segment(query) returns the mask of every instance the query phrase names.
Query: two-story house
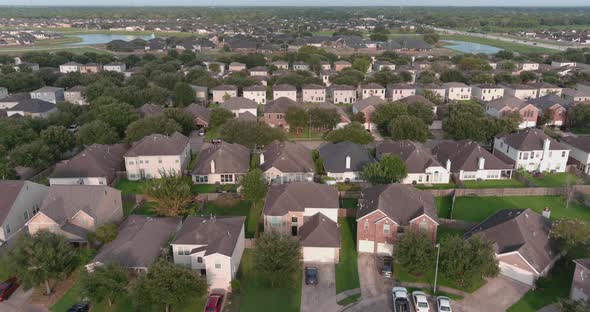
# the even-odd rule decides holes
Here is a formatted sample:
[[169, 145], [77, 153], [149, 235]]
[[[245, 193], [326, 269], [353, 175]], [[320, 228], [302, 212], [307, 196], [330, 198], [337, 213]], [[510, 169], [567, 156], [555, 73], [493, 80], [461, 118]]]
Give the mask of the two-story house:
[[448, 82], [442, 84], [445, 89], [445, 97], [446, 101], [460, 101], [467, 100], [471, 99], [471, 87], [463, 83], [459, 82]]
[[253, 85], [251, 86], [245, 87], [243, 90], [243, 97], [247, 99], [251, 100], [257, 103], [258, 104], [263, 105], [267, 103], [266, 99], [267, 97], [267, 92], [266, 94], [267, 89], [266, 86], [262, 85]]
[[396, 69], [396, 65], [390, 62], [386, 61], [375, 61], [372, 66], [373, 71], [375, 71], [377, 72], [385, 69], [386, 70], [394, 71]]
[[339, 72], [340, 71], [346, 68], [348, 68], [352, 67], [352, 64], [350, 62], [341, 60], [339, 61], [334, 62], [334, 67], [335, 71]]
[[335, 104], [339, 104], [343, 103], [345, 104], [352, 103], [356, 102], [357, 96], [357, 92], [355, 87], [347, 85], [339, 85], [333, 84], [335, 85], [331, 85], [329, 90], [330, 94], [331, 102]]
[[577, 137], [571, 136], [567, 136], [562, 138], [561, 142], [564, 146], [570, 150], [569, 156], [570, 158], [569, 162], [574, 164], [577, 168], [586, 174], [590, 174], [590, 137], [586, 136], [581, 136]]
[[255, 101], [242, 97], [233, 97], [226, 100], [220, 104], [220, 108], [225, 109], [231, 112], [235, 118], [239, 117], [243, 114], [250, 114], [255, 117], [257, 116], [257, 109], [258, 105]]
[[69, 62], [61, 65], [60, 66], [60, 73], [63, 73], [80, 72], [80, 67], [81, 69], [82, 64], [75, 62]]
[[302, 101], [305, 102], [325, 102], [326, 100], [326, 89], [324, 86], [312, 84], [305, 84], [302, 88]]
[[491, 101], [486, 104], [486, 113], [491, 116], [499, 118], [509, 113], [517, 113], [520, 115], [521, 121], [518, 127], [522, 129], [536, 126], [539, 112], [538, 108], [527, 101], [511, 96], [506, 96], [492, 101]]
[[561, 96], [563, 88], [562, 88], [548, 83], [542, 82], [537, 82], [539, 83], [534, 83], [528, 84], [536, 89], [537, 89], [537, 97], [543, 97], [549, 95]]
[[505, 90], [505, 95], [515, 97], [523, 100], [527, 100], [537, 98], [539, 90], [535, 87], [529, 85], [513, 84], [512, 85], [508, 85], [504, 86]]
[[279, 141], [275, 141], [265, 147], [264, 151], [259, 154], [260, 166], [264, 174], [266, 181], [271, 184], [280, 184], [294, 182], [299, 182], [312, 181], [315, 169], [311, 150], [302, 144], [287, 141], [283, 142]]
[[88, 105], [88, 102], [87, 102], [83, 93], [83, 87], [81, 86], [75, 86], [73, 87], [68, 89], [64, 91], [64, 99], [66, 102], [78, 105]]
[[258, 66], [249, 69], [250, 75], [251, 76], [268, 76], [268, 68], [265, 66]]
[[250, 162], [251, 150], [244, 146], [236, 143], [220, 142], [222, 143], [204, 144], [199, 155], [196, 165], [192, 172], [193, 182], [199, 184], [235, 184], [247, 173], [250, 167]]
[[401, 83], [397, 83], [399, 84], [391, 84], [387, 86], [387, 94], [386, 98], [389, 100], [393, 101], [397, 101], [407, 97], [412, 96], [416, 94], [416, 90], [415, 86], [407, 84]]
[[296, 71], [310, 71], [311, 67], [310, 65], [304, 62], [298, 61], [293, 63], [293, 70]]
[[233, 98], [238, 96], [238, 89], [236, 86], [232, 85], [220, 85], [213, 88], [212, 89], [212, 101], [215, 103], [222, 103], [228, 99]]
[[373, 112], [375, 111], [377, 107], [387, 102], [381, 97], [375, 96], [359, 100], [353, 103], [352, 108], [353, 113], [356, 114], [362, 112], [364, 116], [365, 121], [364, 126], [366, 130], [372, 130], [376, 129], [376, 125], [372, 121], [371, 117]]
[[434, 196], [430, 192], [417, 189], [409, 185], [394, 183], [396, 184], [377, 185], [364, 189], [359, 200], [356, 219], [357, 223], [357, 252], [392, 255], [394, 246], [407, 231], [424, 231], [435, 243], [438, 224], [437, 210]]
[[288, 70], [289, 68], [289, 63], [286, 61], [274, 61], [276, 62], [272, 62], [271, 65], [275, 66], [277, 69]]
[[231, 62], [229, 65], [228, 70], [231, 72], [238, 72], [244, 70], [246, 70], [246, 64], [238, 62]]
[[569, 155], [569, 149], [564, 145], [545, 134], [541, 129], [530, 128], [513, 133], [497, 135], [494, 139], [494, 148], [493, 153], [505, 162], [509, 164], [513, 164], [515, 169], [523, 169], [527, 171], [537, 171], [542, 172], [546, 171], [565, 172]]
[[427, 92], [428, 92], [436, 96], [440, 97], [441, 100], [445, 99], [446, 95], [446, 89], [444, 86], [432, 83], [428, 84], [424, 84], [418, 87], [419, 93], [423, 95]]
[[486, 102], [495, 100], [504, 97], [504, 88], [496, 85], [488, 84], [481, 84], [479, 85], [474, 85], [472, 88], [472, 94], [475, 99]]
[[65, 100], [64, 93], [64, 89], [62, 88], [46, 86], [39, 89], [32, 91], [30, 94], [31, 99], [37, 99], [55, 104], [57, 104], [57, 102], [61, 102]]
[[124, 156], [127, 175], [128, 180], [141, 180], [146, 179], [159, 178], [164, 174], [182, 175], [190, 160], [191, 154], [189, 140], [187, 137], [175, 131], [173, 135], [169, 136], [158, 134], [149, 135], [134, 143]]
[[568, 108], [572, 107], [573, 103], [571, 100], [553, 94], [549, 94], [544, 96], [534, 99], [528, 101], [537, 108], [539, 112], [539, 116], [546, 120], [545, 125], [558, 126], [566, 125]]
[[375, 162], [375, 160], [364, 146], [347, 141], [336, 143], [329, 143], [324, 145], [319, 148], [319, 152], [320, 156], [323, 161], [324, 169], [328, 177], [332, 178], [336, 181], [340, 182], [351, 181], [362, 181], [361, 173], [365, 165]]
[[110, 63], [103, 66], [103, 70], [106, 71], [116, 72], [121, 73], [125, 73], [127, 69], [126, 64], [124, 63], [114, 62], [116, 63]]
[[43, 201], [47, 195], [49, 190], [47, 186], [23, 180], [0, 180], [0, 246], [2, 246], [23, 228], [28, 220], [39, 211]]
[[366, 99], [372, 97], [377, 97], [383, 100], [385, 100], [386, 92], [386, 87], [385, 89], [382, 85], [375, 83], [368, 83], [370, 84], [365, 84], [360, 87], [361, 99]]
[[284, 84], [280, 84], [278, 85], [274, 85], [272, 89], [273, 93], [273, 99], [275, 100], [284, 97], [291, 99], [293, 101], [297, 101], [297, 89], [295, 86]]
[[86, 63], [88, 64], [81, 65], [80, 68], [80, 72], [82, 73], [91, 74], [95, 74], [102, 71], [103, 70], [103, 66], [101, 64], [95, 63]]
[[302, 106], [302, 103], [296, 102], [290, 98], [286, 97], [281, 97], [269, 102], [264, 107], [264, 122], [272, 127], [276, 127], [284, 129], [288, 131], [289, 130], [289, 126], [285, 118], [286, 113], [290, 107], [295, 107]]

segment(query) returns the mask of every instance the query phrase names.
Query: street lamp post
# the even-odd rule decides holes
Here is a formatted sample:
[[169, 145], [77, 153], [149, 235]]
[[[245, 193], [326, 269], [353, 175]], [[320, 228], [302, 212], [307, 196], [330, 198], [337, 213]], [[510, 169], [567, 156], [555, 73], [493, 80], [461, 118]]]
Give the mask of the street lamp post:
[[440, 250], [440, 243], [438, 243], [434, 246], [437, 248], [437, 256], [436, 261], [435, 276], [434, 285], [433, 294], [436, 294], [437, 283], [438, 269], [439, 260]]

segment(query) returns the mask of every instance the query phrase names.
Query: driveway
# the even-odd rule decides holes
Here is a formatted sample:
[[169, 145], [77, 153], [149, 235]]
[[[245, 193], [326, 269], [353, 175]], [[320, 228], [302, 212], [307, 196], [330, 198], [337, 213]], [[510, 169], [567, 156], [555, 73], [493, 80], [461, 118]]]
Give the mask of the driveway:
[[28, 291], [24, 291], [23, 287], [19, 287], [11, 296], [7, 301], [0, 303], [0, 311], [5, 312], [48, 312], [47, 309], [40, 306], [28, 304], [27, 302], [33, 292], [33, 289], [29, 289]]
[[497, 278], [489, 279], [487, 283], [473, 293], [468, 295], [461, 301], [455, 302], [454, 306], [454, 310], [461, 312], [473, 311], [488, 312], [505, 311], [512, 305], [518, 301], [530, 288], [530, 286], [524, 284], [500, 275]]
[[303, 272], [301, 307], [300, 311], [303, 312], [321, 311], [322, 312], [337, 311], [338, 307], [339, 307], [336, 302], [335, 269], [335, 265], [332, 264], [307, 263], [303, 266], [308, 265], [318, 267], [318, 285], [305, 285], [305, 272]]
[[367, 298], [376, 297], [381, 295], [388, 294], [393, 284], [393, 278], [387, 278], [380, 276], [378, 268], [378, 261], [375, 255], [366, 253], [359, 253], [358, 258], [358, 270], [360, 282], [361, 293], [363, 298]]

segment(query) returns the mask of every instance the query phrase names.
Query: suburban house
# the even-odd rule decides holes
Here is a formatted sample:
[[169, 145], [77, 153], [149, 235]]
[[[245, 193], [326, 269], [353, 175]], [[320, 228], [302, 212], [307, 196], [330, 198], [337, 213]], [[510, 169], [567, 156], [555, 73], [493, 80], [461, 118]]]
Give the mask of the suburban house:
[[54, 112], [58, 110], [54, 103], [41, 100], [37, 99], [24, 99], [19, 101], [16, 105], [6, 110], [7, 117], [10, 117], [14, 115], [18, 115], [26, 117], [39, 118], [48, 118], [49, 115]]
[[57, 104], [57, 102], [61, 102], [65, 100], [64, 93], [64, 89], [62, 88], [47, 86], [41, 88], [34, 91], [30, 92], [31, 99], [36, 99]]
[[149, 135], [134, 143], [124, 156], [127, 175], [128, 180], [139, 180], [155, 178], [160, 178], [162, 174], [172, 174], [181, 175], [188, 164], [190, 160], [191, 154], [189, 140], [187, 137], [175, 131], [173, 135], [169, 136], [158, 134]]
[[[345, 126], [350, 123], [351, 123], [351, 119], [348, 113], [344, 111], [342, 107], [336, 105], [328, 102], [322, 102], [318, 103], [303, 103], [303, 107], [307, 110], [314, 109], [331, 110], [336, 112], [339, 117], [339, 120], [335, 128], [341, 128]], [[331, 129], [319, 129], [322, 130], [333, 130]]]
[[75, 86], [73, 87], [68, 89], [64, 91], [64, 99], [66, 102], [78, 105], [88, 105], [88, 103], [85, 98], [82, 92], [83, 91], [83, 87], [79, 86]]
[[357, 91], [355, 87], [347, 85], [337, 85], [335, 84], [330, 86], [329, 90], [330, 94], [331, 102], [335, 104], [339, 104], [343, 103], [345, 104], [352, 103], [356, 102], [357, 96]]
[[197, 271], [206, 278], [209, 289], [230, 289], [230, 283], [236, 276], [245, 247], [245, 223], [246, 217], [241, 216], [235, 217], [218, 217], [214, 216], [207, 218], [189, 215], [171, 243], [174, 263]]
[[385, 155], [397, 155], [403, 160], [406, 166], [407, 175], [401, 183], [408, 184], [445, 184], [450, 182], [450, 174], [448, 168], [449, 163], [442, 164], [434, 157], [429, 149], [421, 146], [417, 143], [407, 140], [398, 141], [386, 140], [376, 146], [376, 153], [377, 159], [381, 160]]
[[350, 62], [341, 60], [342, 61], [335, 61], [334, 63], [334, 67], [335, 71], [339, 72], [340, 71], [346, 68], [352, 67], [352, 65]]
[[446, 96], [446, 88], [443, 86], [437, 84], [429, 83], [431, 84], [426, 84], [419, 86], [419, 93], [423, 95], [424, 95], [425, 92], [429, 92], [436, 96], [439, 96], [441, 100], [444, 100]]
[[448, 101], [458, 101], [467, 100], [471, 99], [471, 87], [463, 83], [459, 82], [448, 82], [442, 84], [445, 89], [445, 99]]
[[289, 63], [286, 61], [276, 61], [271, 63], [271, 65], [275, 66], [278, 69], [288, 70], [289, 68]]
[[370, 84], [365, 84], [360, 87], [361, 99], [366, 99], [374, 96], [379, 98], [383, 100], [385, 100], [385, 94], [386, 88], [385, 88], [379, 84], [375, 83], [368, 83]]
[[209, 126], [210, 110], [204, 106], [194, 103], [184, 108], [184, 110], [192, 115], [194, 124], [199, 127], [205, 127], [205, 128]]
[[104, 71], [108, 71], [121, 73], [125, 73], [127, 69], [126, 64], [124, 63], [111, 63], [104, 65], [103, 68]]
[[538, 82], [540, 83], [534, 83], [528, 84], [536, 89], [537, 89], [537, 97], [543, 97], [547, 95], [552, 95], [561, 96], [562, 94], [563, 88], [562, 88], [548, 83], [542, 82]]
[[564, 98], [554, 94], [547, 94], [547, 95], [540, 97], [536, 99], [529, 100], [529, 102], [537, 108], [539, 113], [539, 117], [545, 117], [545, 114], [548, 114], [545, 125], [558, 126], [565, 125], [567, 118], [567, 110], [574, 104], [571, 100]]
[[309, 64], [299, 61], [293, 63], [293, 70], [296, 71], [300, 70], [301, 71], [309, 71], [311, 68]]
[[539, 70], [539, 65], [541, 64], [534, 62], [521, 62], [518, 67], [520, 71], [534, 71]]
[[260, 166], [264, 174], [266, 181], [271, 184], [280, 184], [294, 182], [312, 181], [314, 176], [315, 169], [311, 150], [304, 145], [288, 141], [275, 141], [265, 147], [264, 151], [259, 154]]
[[574, 102], [580, 102], [589, 101], [590, 99], [590, 91], [576, 89], [566, 88], [562, 90], [562, 96], [565, 98], [570, 100]]
[[504, 86], [505, 90], [505, 95], [515, 97], [523, 100], [527, 100], [537, 98], [539, 90], [533, 86], [527, 85], [511, 84], [513, 85], [508, 85]]
[[39, 211], [43, 201], [47, 195], [49, 190], [47, 186], [23, 180], [0, 180], [0, 246], [4, 245], [11, 238], [23, 228], [28, 220]]
[[311, 84], [307, 84], [302, 86], [302, 101], [305, 102], [325, 102], [326, 100], [326, 87], [319, 85]]
[[547, 135], [541, 129], [530, 128], [514, 133], [497, 135], [494, 139], [494, 149], [493, 153], [505, 162], [509, 164], [514, 164], [515, 169], [523, 169], [527, 171], [537, 171], [542, 172], [546, 171], [565, 172], [567, 164], [569, 152], [568, 148]]
[[229, 65], [229, 71], [232, 72], [238, 72], [244, 70], [246, 70], [246, 64], [238, 62], [231, 62]]
[[495, 249], [496, 257], [499, 263], [500, 274], [529, 285], [533, 285], [536, 279], [547, 274], [560, 255], [556, 242], [550, 237], [551, 221], [547, 218], [531, 210], [506, 209], [499, 211], [482, 222], [465, 234], [466, 238], [480, 236], [492, 242]]
[[232, 112], [233, 116], [236, 118], [240, 117], [240, 115], [245, 114], [250, 114], [256, 117], [257, 115], [257, 109], [258, 105], [255, 101], [242, 97], [233, 97], [226, 100], [220, 104], [220, 108], [222, 108]]
[[215, 103], [223, 103], [226, 99], [233, 98], [238, 96], [238, 89], [236, 86], [230, 85], [220, 85], [213, 88], [212, 89], [212, 101]]
[[234, 184], [238, 182], [240, 178], [246, 174], [250, 167], [250, 162], [251, 150], [244, 146], [236, 143], [220, 142], [222, 143], [204, 144], [201, 150], [195, 167], [191, 173], [194, 183], [201, 184]]
[[412, 96], [416, 94], [416, 90], [415, 86], [407, 84], [401, 83], [397, 83], [399, 84], [391, 84], [387, 86], [387, 93], [386, 98], [389, 100], [393, 101], [397, 101], [407, 97]]
[[250, 100], [263, 105], [267, 103], [266, 100], [267, 92], [266, 94], [267, 89], [266, 86], [262, 85], [253, 85], [251, 86], [245, 87], [243, 90], [243, 97]]
[[469, 180], [487, 180], [510, 179], [513, 171], [513, 166], [505, 163], [500, 159], [485, 149], [475, 142], [468, 140], [460, 141], [442, 141], [432, 148], [432, 154], [442, 163], [450, 165], [449, 172], [457, 179], [462, 181]]
[[320, 61], [320, 66], [322, 71], [325, 70], [331, 70], [332, 68], [332, 66], [330, 62], [326, 61], [322, 61], [321, 63]]
[[80, 71], [81, 73], [94, 74], [102, 71], [103, 67], [101, 64], [93, 63], [88, 63], [80, 66]]
[[413, 230], [425, 231], [430, 238], [435, 242], [438, 223], [437, 211], [434, 197], [430, 192], [417, 189], [409, 185], [396, 183], [394, 184], [378, 185], [363, 189], [359, 201], [356, 219], [357, 223], [357, 252], [393, 255], [395, 244], [405, 232]]
[[60, 65], [60, 73], [64, 73], [76, 72], [80, 72], [80, 68], [82, 67], [82, 64], [75, 62], [70, 62]]
[[121, 191], [108, 186], [84, 185], [54, 185], [49, 187], [49, 190], [38, 212], [26, 223], [29, 233], [34, 234], [43, 229], [58, 234], [64, 235], [68, 241], [75, 243], [86, 243], [88, 233], [95, 232], [97, 228], [104, 224], [121, 222], [123, 218]]
[[375, 160], [364, 146], [347, 141], [336, 143], [329, 143], [324, 145], [319, 148], [319, 153], [324, 165], [324, 169], [328, 177], [332, 178], [336, 181], [340, 182], [351, 181], [362, 181], [361, 174], [365, 165], [375, 162]]
[[365, 120], [364, 126], [368, 130], [376, 130], [376, 126], [373, 122], [372, 124], [371, 115], [379, 105], [386, 103], [386, 101], [380, 97], [374, 96], [359, 100], [353, 103], [352, 108], [353, 113], [356, 114], [362, 112], [364, 116]]
[[195, 92], [195, 96], [196, 100], [203, 101], [207, 101], [208, 99], [208, 88], [204, 86], [190, 85], [194, 92]]
[[339, 201], [338, 192], [335, 188], [329, 185], [310, 182], [296, 182], [280, 185], [271, 185], [266, 196], [263, 213], [265, 231], [278, 231], [282, 233], [289, 233], [293, 236], [299, 236], [302, 241], [303, 258], [304, 262], [320, 262], [337, 263], [339, 259], [339, 232], [337, 224], [338, 220]]
[[378, 71], [376, 72], [386, 69], [392, 71], [394, 71], [396, 67], [396, 65], [390, 62], [386, 61], [375, 61], [372, 66], [373, 71]]
[[272, 89], [273, 91], [273, 99], [275, 100], [284, 97], [291, 99], [293, 101], [297, 101], [297, 89], [295, 86], [284, 84], [280, 84], [278, 85], [274, 85]]
[[586, 174], [590, 174], [590, 137], [586, 136], [581, 136], [577, 137], [571, 136], [562, 137], [561, 143], [570, 150], [569, 156], [570, 158], [568, 164], [573, 164], [580, 170]]
[[496, 85], [486, 84], [481, 84], [472, 86], [472, 97], [483, 102], [495, 100], [504, 97], [504, 88]]
[[572, 284], [570, 292], [570, 299], [576, 301], [580, 300], [582, 301], [586, 301], [590, 300], [590, 258], [585, 258], [583, 259], [579, 259], [573, 260], [575, 264], [575, 270], [573, 275]]
[[268, 74], [268, 68], [264, 66], [258, 66], [249, 69], [250, 75], [251, 76], [267, 76]]
[[286, 130], [287, 131], [289, 130], [289, 126], [285, 118], [286, 113], [290, 107], [301, 107], [303, 103], [296, 102], [288, 97], [281, 97], [268, 102], [268, 104], [264, 106], [264, 122], [272, 127], [278, 127]]
[[86, 265], [87, 271], [92, 271], [94, 267], [112, 263], [116, 263], [127, 269], [140, 272], [147, 272], [149, 266], [155, 262], [159, 257], [169, 254], [169, 241], [181, 227], [182, 223], [182, 217], [155, 217], [131, 214], [123, 223], [119, 228], [117, 236], [115, 240], [102, 246], [98, 253], [90, 264]]
[[491, 116], [498, 118], [500, 118], [509, 113], [517, 113], [520, 115], [521, 121], [518, 127], [522, 129], [536, 126], [539, 110], [532, 104], [527, 101], [511, 96], [507, 96], [491, 101], [486, 104], [486, 113]]
[[30, 100], [30, 94], [28, 93], [15, 93], [2, 98], [1, 96], [0, 99], [0, 110], [6, 110], [11, 108], [15, 106], [22, 101]]

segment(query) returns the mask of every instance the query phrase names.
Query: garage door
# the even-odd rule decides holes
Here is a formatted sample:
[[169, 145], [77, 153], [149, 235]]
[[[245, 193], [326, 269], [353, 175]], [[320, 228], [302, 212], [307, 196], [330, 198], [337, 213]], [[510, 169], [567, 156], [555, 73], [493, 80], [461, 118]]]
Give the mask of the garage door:
[[374, 253], [374, 242], [372, 241], [364, 240], [360, 240], [359, 239], [358, 244], [359, 242], [358, 249], [359, 252]]
[[503, 262], [499, 262], [500, 273], [510, 278], [528, 285], [533, 285], [534, 281], [534, 273], [521, 269], [509, 264]]
[[332, 263], [336, 263], [336, 248], [330, 248], [308, 247], [303, 247], [303, 258], [304, 262], [313, 262]]

